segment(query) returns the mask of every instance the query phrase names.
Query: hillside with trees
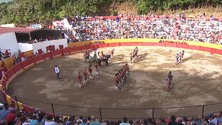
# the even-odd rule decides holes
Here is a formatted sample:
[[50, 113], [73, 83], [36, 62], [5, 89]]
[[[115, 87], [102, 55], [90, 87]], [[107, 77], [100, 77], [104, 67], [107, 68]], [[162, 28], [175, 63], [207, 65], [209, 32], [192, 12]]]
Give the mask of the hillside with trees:
[[[0, 3], [0, 23], [3, 24], [9, 23], [22, 24], [36, 23], [47, 24], [51, 22], [52, 20], [56, 20], [61, 19], [65, 17], [73, 17], [77, 15], [89, 16], [102, 15], [117, 15], [121, 9], [117, 7], [123, 3], [127, 3], [129, 5], [134, 7], [137, 15], [151, 13], [149, 12], [155, 13], [178, 12], [182, 12], [191, 10], [196, 11], [193, 9], [204, 9], [209, 13], [209, 8], [213, 8], [210, 11], [215, 12], [216, 8], [220, 14], [221, 12], [222, 4], [222, 0], [15, 0], [8, 3]], [[130, 15], [132, 14], [130, 7], [129, 9], [125, 9], [125, 12]], [[197, 12], [201, 12], [200, 10]]]

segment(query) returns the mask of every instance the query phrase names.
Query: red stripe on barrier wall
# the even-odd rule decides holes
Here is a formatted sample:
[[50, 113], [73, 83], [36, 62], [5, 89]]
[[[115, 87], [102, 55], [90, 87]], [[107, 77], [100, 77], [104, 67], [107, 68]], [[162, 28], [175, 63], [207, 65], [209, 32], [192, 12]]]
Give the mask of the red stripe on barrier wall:
[[58, 50], [51, 52], [53, 57], [54, 56], [62, 55], [62, 50]]
[[200, 46], [188, 45], [188, 49], [196, 50], [200, 50]]
[[155, 43], [155, 46], [164, 46], [165, 48], [165, 43]]
[[201, 51], [210, 52], [211, 54], [212, 48], [206, 47], [200, 47], [200, 48]]
[[155, 43], [153, 42], [143, 42], [142, 45], [145, 46], [155, 46]]
[[51, 57], [50, 53], [44, 53], [46, 54], [42, 54], [42, 56], [44, 60], [48, 59], [52, 58]]
[[103, 48], [108, 47], [108, 44], [98, 44], [96, 45], [100, 48]]
[[62, 50], [63, 54], [63, 55], [67, 55], [70, 54], [70, 51], [68, 47]]
[[[14, 67], [11, 67], [5, 74], [5, 75], [8, 81], [15, 73], [14, 70]], [[6, 87], [7, 85], [7, 81], [5, 85]]]
[[176, 44], [177, 49], [178, 48], [181, 48], [188, 49], [188, 45], [184, 44]]
[[22, 62], [23, 69], [24, 68], [25, 68], [33, 64], [34, 64], [34, 62], [33, 58], [30, 59]]
[[177, 44], [173, 43], [165, 43], [165, 46], [168, 47], [177, 47]]
[[69, 50], [70, 53], [77, 51], [77, 47], [71, 47]]
[[33, 57], [35, 63], [39, 61], [43, 60], [43, 55], [38, 55]]
[[22, 104], [23, 108], [24, 108], [23, 111], [30, 112], [34, 112], [36, 110], [34, 108], [24, 104]]
[[216, 49], [215, 48], [214, 53], [217, 54], [222, 55], [222, 50]]
[[130, 45], [135, 46], [142, 46], [143, 45], [142, 42], [132, 42], [132, 44]]
[[131, 46], [133, 44], [130, 42], [124, 42], [119, 44], [121, 45], [119, 46]]
[[19, 63], [15, 65], [14, 68], [14, 72], [16, 73], [20, 71], [20, 70], [24, 70], [23, 69], [22, 63]]
[[116, 47], [120, 46], [120, 43], [108, 43], [108, 46], [111, 47]]

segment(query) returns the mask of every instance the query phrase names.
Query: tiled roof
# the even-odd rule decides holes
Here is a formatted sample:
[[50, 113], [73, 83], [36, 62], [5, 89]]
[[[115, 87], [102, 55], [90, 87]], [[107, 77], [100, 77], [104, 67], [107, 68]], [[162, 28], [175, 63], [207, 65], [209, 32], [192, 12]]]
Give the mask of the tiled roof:
[[4, 27], [0, 27], [0, 34], [12, 32], [16, 32], [27, 33], [37, 30], [39, 29], [24, 28], [12, 27], [14, 28]]

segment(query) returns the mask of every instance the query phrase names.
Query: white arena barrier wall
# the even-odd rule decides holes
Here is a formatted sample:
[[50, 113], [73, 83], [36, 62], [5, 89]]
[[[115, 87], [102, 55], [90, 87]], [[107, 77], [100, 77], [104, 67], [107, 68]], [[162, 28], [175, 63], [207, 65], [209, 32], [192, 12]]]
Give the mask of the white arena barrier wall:
[[0, 49], [3, 50], [10, 49], [12, 55], [15, 54], [17, 55], [19, 50], [19, 48], [17, 42], [16, 36], [14, 32], [9, 32], [11, 33], [6, 33], [0, 34]]
[[33, 52], [34, 53], [38, 52], [38, 49], [42, 49], [43, 52], [46, 53], [46, 47], [52, 45], [56, 46], [55, 47], [55, 49], [59, 49], [59, 45], [63, 45], [64, 49], [66, 47], [68, 47], [67, 40], [65, 39], [59, 39], [57, 40], [43, 41], [44, 42], [34, 43], [32, 44]]
[[21, 52], [25, 52], [28, 51], [33, 50], [33, 48], [32, 44], [26, 43], [18, 43], [18, 47]]

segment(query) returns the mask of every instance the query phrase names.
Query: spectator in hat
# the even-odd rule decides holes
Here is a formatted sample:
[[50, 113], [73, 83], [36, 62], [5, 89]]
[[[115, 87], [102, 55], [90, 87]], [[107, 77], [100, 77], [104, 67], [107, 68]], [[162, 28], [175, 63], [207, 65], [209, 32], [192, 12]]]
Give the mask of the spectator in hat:
[[89, 124], [90, 125], [100, 125], [100, 122], [97, 121], [95, 116], [91, 116], [91, 120]]
[[127, 117], [123, 117], [123, 122], [119, 124], [122, 125], [129, 125], [131, 124], [127, 123], [128, 121]]
[[16, 111], [13, 107], [11, 110], [10, 108], [10, 113], [6, 116], [6, 120], [8, 124], [9, 125], [14, 125], [16, 116], [15, 112], [16, 114]]
[[168, 124], [169, 125], [179, 125], [176, 121], [176, 116], [175, 115], [171, 115], [170, 120]]
[[152, 118], [148, 118], [147, 121], [148, 119], [148, 125], [154, 125], [155, 123]]
[[0, 111], [0, 122], [2, 120], [6, 120], [7, 115], [10, 113], [9, 106], [6, 102], [4, 105], [4, 109], [2, 106], [0, 109], [3, 109], [1, 110]]
[[156, 125], [167, 125], [167, 124], [164, 117], [160, 117], [160, 120], [158, 124]]

